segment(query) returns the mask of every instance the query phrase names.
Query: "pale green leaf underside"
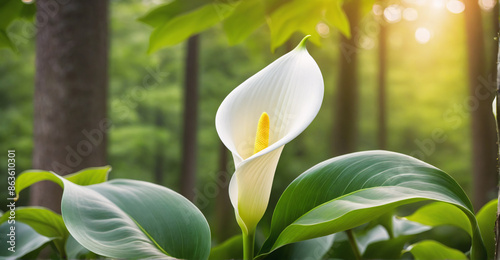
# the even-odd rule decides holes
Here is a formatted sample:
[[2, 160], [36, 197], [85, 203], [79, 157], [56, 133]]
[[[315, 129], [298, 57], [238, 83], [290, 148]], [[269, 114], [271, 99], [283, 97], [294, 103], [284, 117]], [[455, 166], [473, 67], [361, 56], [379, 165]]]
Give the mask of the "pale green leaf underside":
[[282, 195], [274, 211], [271, 227], [271, 232], [260, 253], [266, 254], [283, 245], [303, 240], [326, 235], [355, 227], [372, 220], [401, 205], [424, 200], [435, 200], [453, 204], [466, 214], [472, 227], [472, 257], [480, 259], [486, 257], [484, 248], [473, 212], [472, 205], [461, 187], [447, 174], [432, 166], [411, 157], [396, 153], [384, 151], [367, 151], [337, 157], [319, 164], [305, 172], [292, 182]]
[[210, 232], [208, 224], [200, 211], [190, 202], [180, 195], [164, 187], [146, 182], [129, 180], [114, 180], [109, 182], [88, 186], [79, 186], [64, 180], [65, 187], [62, 202], [62, 215], [68, 229], [73, 237], [86, 248], [100, 255], [116, 258], [165, 258], [169, 256], [184, 259], [207, 259], [210, 249]]
[[[16, 209], [15, 221], [16, 220], [28, 225], [38, 233], [43, 236], [48, 237], [54, 239], [54, 243], [59, 252], [64, 254], [65, 248], [65, 242], [69, 234], [64, 224], [62, 217], [58, 214], [48, 209], [40, 207], [20, 207]], [[10, 211], [7, 211], [0, 219], [0, 224], [8, 220]]]
[[[0, 234], [2, 234], [0, 241], [2, 246], [0, 248], [0, 259], [17, 259], [39, 248], [54, 239], [40, 235], [32, 228], [30, 226], [19, 221], [16, 221], [15, 226], [6, 222], [0, 225]], [[11, 226], [15, 227], [15, 248], [13, 248], [16, 252], [9, 251], [10, 244], [8, 242], [11, 238], [6, 234], [9, 234]]]

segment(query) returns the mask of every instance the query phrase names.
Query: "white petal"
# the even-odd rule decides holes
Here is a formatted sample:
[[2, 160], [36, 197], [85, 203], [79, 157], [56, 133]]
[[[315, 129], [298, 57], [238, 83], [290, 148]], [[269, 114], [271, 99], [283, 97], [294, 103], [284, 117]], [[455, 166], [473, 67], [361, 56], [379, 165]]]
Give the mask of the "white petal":
[[[235, 208], [238, 217], [250, 229], [255, 223], [255, 219], [260, 220], [266, 209], [270, 194], [272, 182], [277, 163], [283, 146], [301, 133], [310, 124], [317, 114], [320, 108], [324, 93], [323, 79], [319, 68], [305, 48], [299, 47], [278, 59], [241, 84], [228, 95], [220, 106], [216, 116], [216, 128], [219, 136], [228, 149], [232, 152], [236, 167], [236, 171], [231, 180], [230, 193], [232, 203]], [[270, 138], [268, 147], [253, 155], [255, 137], [259, 118], [263, 112], [267, 112], [270, 119]]]

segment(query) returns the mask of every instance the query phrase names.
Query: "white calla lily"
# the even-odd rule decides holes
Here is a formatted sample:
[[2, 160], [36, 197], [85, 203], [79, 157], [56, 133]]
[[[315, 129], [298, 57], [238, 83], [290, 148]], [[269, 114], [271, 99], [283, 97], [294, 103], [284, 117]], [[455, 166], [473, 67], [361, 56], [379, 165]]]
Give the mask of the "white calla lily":
[[245, 234], [253, 233], [258, 223], [264, 214], [268, 204], [273, 180], [278, 161], [284, 146], [306, 129], [318, 113], [323, 99], [324, 91], [324, 83], [319, 67], [304, 47], [307, 36], [294, 50], [281, 57], [248, 79], [236, 88], [226, 97], [217, 111], [216, 120], [216, 128], [219, 136], [227, 148], [232, 152], [236, 170], [230, 181], [229, 191], [231, 202], [234, 207], [237, 221]]

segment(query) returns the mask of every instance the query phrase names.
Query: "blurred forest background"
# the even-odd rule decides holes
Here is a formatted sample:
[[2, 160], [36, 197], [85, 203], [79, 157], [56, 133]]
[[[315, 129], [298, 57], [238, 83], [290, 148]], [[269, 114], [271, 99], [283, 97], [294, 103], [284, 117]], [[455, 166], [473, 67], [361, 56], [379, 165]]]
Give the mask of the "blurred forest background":
[[[321, 68], [325, 84], [325, 98], [320, 112], [308, 129], [285, 148], [276, 172], [270, 207], [274, 205], [279, 195], [296, 176], [321, 161], [343, 153], [381, 148], [414, 156], [446, 171], [456, 179], [474, 200], [477, 208], [496, 195], [496, 152], [493, 117], [491, 113], [492, 90], [495, 85], [496, 36], [498, 16], [495, 0], [466, 1], [452, 0], [404, 0], [352, 4], [344, 8], [351, 25], [351, 39], [346, 38], [334, 27], [322, 22], [315, 26], [318, 38], [308, 45], [308, 50]], [[162, 2], [154, 0], [132, 1], [109, 1], [109, 81], [107, 94], [100, 97], [106, 103], [107, 117], [112, 123], [107, 142], [98, 145], [108, 147], [103, 160], [113, 168], [109, 178], [129, 178], [159, 183], [187, 195], [204, 212], [220, 240], [238, 233], [227, 193], [227, 185], [234, 168], [231, 157], [222, 145], [217, 135], [214, 122], [217, 108], [228, 93], [246, 79], [294, 47], [304, 35], [296, 33], [272, 53], [269, 28], [261, 26], [240, 44], [230, 46], [220, 23], [188, 40], [148, 55], [148, 42], [153, 29], [137, 19]], [[31, 20], [15, 20], [5, 29], [17, 50], [0, 49], [0, 150], [16, 149], [17, 172], [42, 166], [34, 163], [36, 147], [34, 136], [36, 117], [44, 114], [45, 110], [37, 109], [35, 91], [36, 28]], [[60, 110], [52, 115], [67, 113], [65, 117], [78, 119], [79, 115]], [[78, 148], [61, 146], [60, 150], [66, 155]], [[1, 182], [1, 196], [6, 197], [6, 182]], [[29, 204], [29, 196], [24, 195], [20, 198], [24, 205]], [[0, 168], [7, 169], [7, 159], [0, 160]], [[0, 13], [7, 10], [0, 6]]]

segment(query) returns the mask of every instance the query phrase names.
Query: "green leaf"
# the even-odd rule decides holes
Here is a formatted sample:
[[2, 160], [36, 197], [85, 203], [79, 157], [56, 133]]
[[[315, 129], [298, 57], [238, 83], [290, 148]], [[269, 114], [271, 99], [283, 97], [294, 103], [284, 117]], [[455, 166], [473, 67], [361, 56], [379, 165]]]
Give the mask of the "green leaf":
[[210, 260], [231, 259], [236, 259], [240, 258], [243, 254], [243, 247], [242, 243], [243, 243], [242, 235], [236, 235], [223, 242], [223, 243], [211, 249], [211, 250], [209, 258]]
[[[87, 168], [72, 174], [66, 175], [63, 177], [76, 184], [83, 185], [90, 185], [104, 182], [107, 180], [109, 171], [111, 171], [111, 166], [105, 166], [101, 167], [95, 167]], [[54, 173], [49, 171], [37, 170], [29, 170], [23, 172], [16, 181], [15, 189], [16, 191], [16, 197], [18, 198], [21, 191], [35, 183], [40, 181], [49, 180], [59, 184], [62, 188], [63, 184], [60, 178]]]
[[273, 214], [270, 234], [259, 254], [264, 255], [286, 244], [322, 236], [350, 229], [377, 218], [386, 212], [402, 205], [425, 200], [432, 200], [446, 202], [454, 205], [466, 214], [473, 228], [471, 256], [475, 259], [483, 259], [487, 257], [481, 238], [471, 203], [463, 190], [449, 175], [430, 165], [411, 157], [396, 153], [384, 151], [366, 151], [337, 157], [326, 161], [315, 166], [299, 176], [286, 189], [279, 200]]
[[268, 24], [271, 32], [271, 50], [273, 51], [278, 47], [285, 43], [292, 35], [295, 31], [300, 31], [307, 35], [311, 35], [311, 40], [317, 44], [319, 43], [319, 35], [316, 30], [316, 26], [321, 19], [322, 15], [323, 6], [320, 1], [315, 0], [311, 1], [293, 0], [281, 5], [278, 9], [271, 13], [268, 20]]
[[207, 4], [207, 0], [188, 0], [190, 1], [182, 0], [175, 0], [169, 2], [165, 4], [160, 5], [151, 10], [147, 14], [137, 19], [140, 21], [153, 27], [157, 27], [162, 25], [168, 22], [177, 16], [188, 12]]
[[449, 225], [457, 227], [466, 231], [469, 235], [473, 235], [471, 224], [467, 215], [461, 210], [455, 206], [447, 203], [440, 202], [436, 202], [424, 206], [420, 208], [410, 216], [405, 217], [406, 219], [426, 225], [434, 227], [444, 225]]
[[23, 8], [23, 2], [18, 0], [5, 0], [0, 2], [0, 29], [4, 29], [3, 30], [7, 29], [8, 25], [15, 19], [19, 17], [19, 15]]
[[[61, 255], [65, 255], [65, 246], [66, 240], [69, 234], [62, 219], [61, 215], [58, 214], [48, 209], [40, 207], [20, 207], [16, 209], [15, 221], [20, 221], [28, 225], [33, 229], [40, 235], [54, 239], [54, 243]], [[9, 211], [8, 213], [3, 215], [0, 219], [0, 224], [9, 220]]]
[[[430, 230], [432, 228], [424, 225], [391, 215], [388, 219], [384, 218], [385, 225], [376, 226], [372, 229], [379, 227], [385, 227], [386, 232], [379, 231], [386, 234], [369, 234], [372, 232], [368, 232], [369, 236], [381, 237], [378, 239], [370, 238], [369, 243], [360, 242], [362, 235], [355, 233], [359, 245], [365, 259], [394, 259], [399, 258], [401, 252], [405, 244], [413, 238], [417, 234]], [[389, 238], [389, 232], [393, 232], [392, 238]], [[387, 239], [382, 239], [383, 237], [387, 237]], [[374, 222], [381, 222], [379, 220]]]
[[326, 22], [332, 26], [336, 27], [340, 32], [348, 38], [352, 37], [351, 36], [350, 26], [349, 21], [345, 13], [341, 7], [342, 3], [343, 2], [339, 0], [335, 0], [332, 4], [328, 5], [326, 10], [325, 17]]
[[483, 240], [484, 243], [490, 257], [494, 256], [495, 244], [495, 236], [494, 232], [496, 218], [497, 214], [497, 210], [498, 200], [496, 199], [489, 202], [480, 209], [476, 216]]
[[411, 236], [401, 236], [392, 239], [375, 242], [370, 244], [366, 249], [363, 255], [363, 259], [400, 259], [401, 252]]
[[[28, 225], [21, 222], [17, 221], [14, 226], [6, 222], [0, 225], [0, 234], [2, 234], [0, 241], [2, 246], [0, 248], [0, 258], [5, 259], [17, 259], [41, 247], [49, 242], [54, 239], [40, 235], [33, 229]], [[11, 244], [9, 242], [12, 236], [9, 235], [11, 231], [11, 227], [14, 227], [15, 239], [14, 237], [15, 244]], [[15, 245], [14, 249], [10, 246]], [[10, 247], [13, 251], [9, 250]]]
[[294, 243], [283, 247], [271, 253], [266, 259], [298, 259], [319, 260], [323, 259], [323, 257], [329, 250], [334, 242], [335, 236], [334, 234], [326, 236], [307, 240]]
[[379, 225], [373, 228], [361, 233], [355, 233], [355, 237], [360, 253], [363, 254], [368, 246], [373, 243], [380, 241], [388, 240], [389, 239], [389, 235], [385, 228], [383, 226]]
[[90, 251], [75, 240], [73, 236], [69, 235], [69, 236], [66, 242], [65, 248], [67, 259], [98, 259], [97, 255], [94, 253]]
[[395, 217], [394, 215], [393, 219], [393, 223], [392, 226], [394, 234], [394, 237], [408, 236], [418, 234], [429, 230], [432, 228], [429, 226], [425, 225], [415, 222], [407, 220], [403, 218]]
[[63, 219], [70, 233], [78, 242], [91, 251], [100, 255], [115, 258], [164, 258], [168, 255], [179, 259], [207, 259], [210, 251], [210, 232], [208, 224], [203, 215], [190, 201], [171, 190], [158, 185], [140, 181], [126, 180], [114, 180], [96, 185], [84, 186], [77, 185], [61, 177], [64, 184], [64, 190], [61, 206]]
[[36, 9], [34, 4], [25, 4], [19, 0], [5, 0], [0, 2], [0, 48], [8, 48], [17, 53], [17, 48], [12, 41], [7, 32], [7, 29], [12, 22], [16, 19], [24, 18], [25, 19], [29, 19], [33, 18]]
[[208, 4], [185, 14], [177, 16], [166, 23], [156, 28], [152, 33], [150, 39], [150, 43], [148, 52], [152, 53], [162, 48], [174, 45], [179, 43], [191, 36], [207, 29], [225, 19], [234, 10], [234, 5], [222, 3], [218, 3], [214, 4]]
[[250, 36], [252, 33], [265, 23], [265, 13], [263, 4], [261, 0], [245, 0], [237, 6], [230, 16], [225, 19], [223, 23], [223, 27], [227, 37], [230, 45], [234, 45], [240, 43]]
[[427, 240], [416, 243], [410, 246], [402, 252], [410, 252], [414, 256], [416, 260], [427, 260], [431, 259], [436, 260], [444, 260], [451, 259], [455, 260], [464, 259], [468, 259], [466, 255], [458, 250], [450, 248], [438, 242], [431, 240]]
[[5, 30], [0, 29], [0, 48], [6, 48], [10, 49], [15, 52], [17, 52], [17, 49], [10, 38], [7, 34]]

